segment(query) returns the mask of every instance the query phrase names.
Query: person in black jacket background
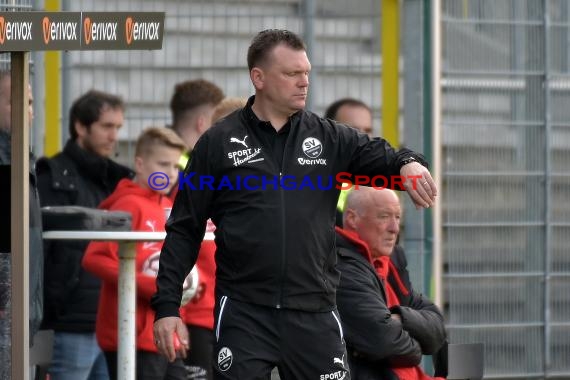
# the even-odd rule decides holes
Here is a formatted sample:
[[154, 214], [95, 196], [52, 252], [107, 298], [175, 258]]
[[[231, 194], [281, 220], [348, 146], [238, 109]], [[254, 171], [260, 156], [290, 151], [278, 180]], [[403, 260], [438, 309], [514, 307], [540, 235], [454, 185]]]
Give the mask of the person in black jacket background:
[[304, 44], [298, 36], [286, 30], [265, 30], [255, 36], [248, 50], [248, 64], [255, 93], [244, 108], [231, 114], [205, 132], [195, 146], [166, 228], [167, 235], [160, 257], [157, 291], [151, 302], [156, 314], [154, 330], [157, 348], [171, 360], [176, 358], [172, 334], [177, 333], [184, 349], [188, 349], [188, 337], [178, 312], [184, 278], [195, 263], [208, 217], [216, 224], [216, 291], [214, 369], [216, 379], [247, 379], [268, 378], [272, 368], [277, 367], [282, 379], [349, 379], [350, 375], [344, 359], [346, 351], [336, 305], [335, 293], [339, 278], [334, 247], [334, 221], [339, 189], [331, 183], [338, 172], [345, 172], [352, 175], [418, 176], [417, 186], [406, 180], [406, 189], [418, 207], [430, 207], [435, 200], [437, 189], [421, 155], [408, 150], [395, 151], [384, 139], [371, 139], [353, 129], [304, 110], [309, 83], [310, 64]]
[[348, 362], [353, 378], [359, 380], [403, 379], [409, 380], [432, 379], [419, 368], [422, 355], [434, 355], [445, 343], [446, 335], [443, 317], [437, 306], [420, 294], [414, 291], [408, 275], [406, 258], [403, 249], [396, 245], [398, 236], [401, 211], [398, 196], [389, 189], [379, 190], [368, 187], [362, 187], [351, 191], [347, 197], [343, 229], [337, 227], [337, 250], [339, 259], [337, 268], [341, 271], [340, 285], [337, 290], [337, 304], [344, 330], [348, 353]]
[[342, 98], [329, 105], [325, 111], [324, 117], [347, 125], [361, 132], [373, 137], [373, 122], [372, 111], [370, 107], [362, 101], [354, 98]]
[[[52, 158], [42, 158], [37, 162], [38, 186], [42, 206], [59, 206], [72, 205], [96, 208], [103, 199], [110, 195], [121, 179], [134, 176], [130, 169], [116, 163], [109, 158], [113, 153], [124, 118], [124, 103], [119, 97], [98, 91], [92, 90], [75, 100], [71, 108], [69, 129], [71, 137], [67, 142], [63, 150]], [[108, 380], [106, 361], [95, 339], [95, 325], [100, 287], [100, 280], [82, 269], [81, 262], [88, 241], [45, 241], [45, 303], [43, 328], [55, 330], [53, 358], [49, 372], [52, 380]]]

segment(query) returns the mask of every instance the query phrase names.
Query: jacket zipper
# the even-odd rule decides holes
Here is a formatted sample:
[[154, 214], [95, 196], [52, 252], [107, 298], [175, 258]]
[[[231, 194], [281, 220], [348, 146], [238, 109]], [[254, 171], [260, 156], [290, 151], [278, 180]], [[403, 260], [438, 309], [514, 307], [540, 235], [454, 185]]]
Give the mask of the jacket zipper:
[[[286, 263], [286, 241], [285, 208], [285, 196], [283, 187], [279, 186], [280, 197], [281, 201], [281, 226], [282, 238], [281, 267], [279, 281], [278, 304], [277, 302], [276, 308], [279, 309], [282, 307], [283, 301], [283, 284], [285, 275]], [[291, 139], [291, 134], [294, 133], [293, 125], [291, 124], [289, 133], [287, 137], [283, 153], [281, 168], [279, 175], [279, 185], [281, 182], [287, 157], [287, 150], [289, 143]], [[290, 118], [288, 122], [291, 122]]]
[[[279, 282], [278, 302], [276, 306], [277, 310], [281, 308], [283, 293], [283, 283], [285, 272], [286, 248], [285, 244], [286, 244], [285, 234], [286, 230], [285, 226], [284, 195], [283, 191], [282, 186], [279, 186], [280, 197], [281, 203], [281, 229], [282, 237], [281, 264]], [[279, 174], [279, 182], [280, 184], [283, 176], [282, 171]]]

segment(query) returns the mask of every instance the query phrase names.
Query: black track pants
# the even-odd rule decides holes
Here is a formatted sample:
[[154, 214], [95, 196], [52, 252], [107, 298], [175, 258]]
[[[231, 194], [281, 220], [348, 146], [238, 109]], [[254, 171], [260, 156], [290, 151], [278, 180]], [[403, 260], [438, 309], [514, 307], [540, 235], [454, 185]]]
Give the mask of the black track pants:
[[277, 365], [281, 380], [350, 380], [346, 355], [346, 349], [339, 317], [337, 311], [321, 312], [310, 312], [266, 307], [221, 297], [217, 302], [215, 312], [216, 324], [215, 329], [216, 341], [214, 345], [214, 379], [241, 379], [245, 380], [270, 379], [271, 370]]

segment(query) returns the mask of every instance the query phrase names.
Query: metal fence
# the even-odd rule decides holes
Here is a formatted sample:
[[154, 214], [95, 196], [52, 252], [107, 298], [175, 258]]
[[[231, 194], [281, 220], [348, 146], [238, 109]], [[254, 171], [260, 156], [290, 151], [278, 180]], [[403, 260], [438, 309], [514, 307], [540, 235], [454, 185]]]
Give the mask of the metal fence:
[[247, 97], [253, 93], [246, 64], [246, 52], [251, 39], [258, 31], [268, 28], [286, 28], [303, 35], [308, 45], [313, 69], [309, 105], [312, 110], [322, 113], [328, 104], [341, 97], [350, 96], [360, 98], [374, 108], [376, 134], [380, 133], [380, 62], [378, 25], [380, 4], [373, 0], [359, 0], [350, 4], [336, 0], [272, 0], [240, 1], [233, 0], [191, 1], [180, 0], [164, 1], [133, 0], [128, 2], [81, 0], [64, 2], [64, 10], [122, 11], [133, 10], [166, 12], [164, 47], [160, 51], [121, 52], [108, 51], [72, 52], [63, 54], [62, 125], [67, 125], [67, 111], [73, 99], [93, 87], [121, 95], [127, 103], [125, 127], [121, 131], [121, 156], [117, 159], [130, 166], [133, 152], [132, 144], [142, 129], [151, 125], [165, 125], [171, 121], [168, 105], [175, 84], [184, 80], [202, 78], [212, 81], [221, 87], [227, 96]]
[[570, 232], [570, 107], [570, 2], [562, 0], [446, 0], [442, 2], [442, 115], [443, 129], [445, 294], [448, 323], [451, 339], [456, 342], [485, 342], [486, 378], [570, 378]]

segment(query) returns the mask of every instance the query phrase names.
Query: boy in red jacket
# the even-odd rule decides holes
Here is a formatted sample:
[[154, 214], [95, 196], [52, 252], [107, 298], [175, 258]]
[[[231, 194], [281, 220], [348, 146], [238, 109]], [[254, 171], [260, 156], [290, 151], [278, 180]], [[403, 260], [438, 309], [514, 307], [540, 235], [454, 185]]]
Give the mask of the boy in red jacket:
[[[172, 130], [164, 128], [149, 128], [142, 133], [137, 142], [135, 154], [135, 168], [136, 176], [133, 180], [127, 179], [121, 180], [112, 194], [100, 204], [100, 208], [109, 210], [130, 212], [132, 216], [132, 230], [137, 231], [164, 231], [166, 220], [165, 210], [172, 208], [172, 201], [167, 195], [177, 181], [179, 156], [187, 149], [184, 143]], [[186, 379], [183, 361], [179, 359], [170, 364], [165, 357], [158, 354], [153, 337], [154, 313], [150, 306], [150, 298], [156, 291], [155, 281], [158, 268], [158, 259], [163, 242], [137, 243], [136, 270], [137, 297], [136, 318], [136, 345], [137, 349], [136, 366], [137, 379], [154, 380], [171, 380]], [[118, 279], [119, 271], [118, 244], [114, 242], [91, 242], [83, 258], [82, 264], [85, 269], [102, 279], [102, 285], [96, 323], [96, 336], [99, 344], [105, 354], [111, 379], [117, 379], [117, 358], [118, 336], [117, 316], [118, 310]], [[152, 182], [158, 171], [166, 176]], [[156, 184], [162, 184], [166, 188], [156, 191]], [[184, 348], [188, 350], [188, 342], [182, 342]]]

